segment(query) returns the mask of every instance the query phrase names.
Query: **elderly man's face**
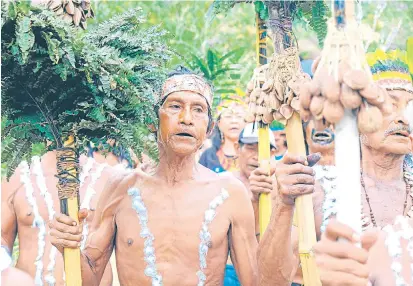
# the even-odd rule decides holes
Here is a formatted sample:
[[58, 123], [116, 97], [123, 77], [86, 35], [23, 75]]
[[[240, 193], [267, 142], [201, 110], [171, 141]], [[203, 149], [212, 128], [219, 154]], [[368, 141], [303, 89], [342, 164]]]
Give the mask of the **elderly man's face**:
[[208, 115], [208, 105], [206, 99], [202, 96], [196, 93], [189, 91], [172, 92], [167, 98], [159, 111], [159, 121], [158, 140], [160, 144], [162, 144], [164, 149], [169, 149], [178, 154], [187, 155], [194, 153], [200, 148], [207, 135], [209, 118]]
[[413, 112], [412, 110], [407, 112], [406, 108], [413, 99], [413, 94], [399, 90], [393, 90], [389, 92], [393, 108], [392, 112], [384, 116], [382, 127], [376, 132], [369, 134], [361, 134], [362, 143], [368, 147], [383, 153], [402, 155], [412, 152], [412, 145], [409, 136], [412, 132], [412, 127], [408, 120], [409, 113]]

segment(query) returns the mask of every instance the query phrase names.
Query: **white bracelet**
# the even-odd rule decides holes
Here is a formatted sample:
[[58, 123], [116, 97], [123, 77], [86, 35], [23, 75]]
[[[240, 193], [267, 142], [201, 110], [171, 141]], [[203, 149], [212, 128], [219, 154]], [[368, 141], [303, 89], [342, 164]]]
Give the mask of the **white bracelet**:
[[2, 246], [1, 245], [0, 256], [0, 271], [2, 271], [12, 265], [12, 259], [6, 247]]

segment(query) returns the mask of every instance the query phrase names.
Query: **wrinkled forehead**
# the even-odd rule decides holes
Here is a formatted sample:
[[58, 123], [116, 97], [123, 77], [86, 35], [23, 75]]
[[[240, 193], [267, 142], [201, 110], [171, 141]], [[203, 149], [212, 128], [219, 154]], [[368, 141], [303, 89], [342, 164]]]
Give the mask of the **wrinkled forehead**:
[[165, 98], [163, 104], [165, 104], [171, 102], [179, 102], [185, 104], [185, 103], [192, 104], [198, 104], [207, 107], [209, 106], [207, 101], [205, 97], [195, 92], [191, 91], [177, 91], [172, 93], [171, 93]]
[[213, 98], [212, 90], [208, 83], [203, 79], [199, 76], [192, 74], [185, 74], [183, 75], [176, 75], [171, 77], [166, 80], [163, 86], [160, 100], [162, 100], [170, 95], [174, 93], [186, 91], [191, 93], [189, 94], [196, 94], [204, 97], [210, 107], [212, 103], [212, 96]]
[[409, 102], [413, 100], [413, 93], [409, 91], [398, 89], [390, 90], [392, 89], [388, 90], [388, 95], [389, 93], [390, 97], [397, 101], [404, 100], [407, 102]]

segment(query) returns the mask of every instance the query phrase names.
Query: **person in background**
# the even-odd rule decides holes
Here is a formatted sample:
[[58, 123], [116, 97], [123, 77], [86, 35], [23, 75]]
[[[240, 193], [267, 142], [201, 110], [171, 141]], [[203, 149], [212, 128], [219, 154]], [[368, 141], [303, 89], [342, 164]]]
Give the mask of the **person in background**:
[[275, 139], [276, 148], [275, 157], [276, 161], [277, 161], [281, 160], [287, 151], [287, 145], [286, 134], [284, 128], [280, 126], [272, 126], [274, 127], [270, 127], [273, 135]]
[[[272, 178], [265, 178], [265, 183], [260, 180], [264, 173], [262, 169], [259, 168], [258, 153], [258, 143], [259, 139], [258, 134], [258, 126], [254, 123], [248, 123], [240, 134], [238, 143], [239, 145], [239, 170], [238, 170], [228, 174], [231, 174], [242, 182], [248, 191], [254, 211], [255, 221], [255, 230], [257, 241], [259, 238], [259, 234], [258, 199], [260, 193], [268, 193], [268, 191], [271, 187], [267, 188], [263, 187], [263, 184], [272, 185]], [[240, 286], [236, 272], [232, 264], [230, 259], [228, 259], [225, 271], [224, 286]], [[272, 133], [270, 131], [270, 142], [271, 158], [273, 158], [276, 151], [275, 139]]]
[[217, 108], [217, 122], [212, 139], [212, 146], [203, 152], [199, 161], [200, 164], [217, 173], [228, 171], [230, 172], [239, 170], [238, 159], [238, 140], [240, 133], [246, 124], [244, 119], [246, 114], [246, 105], [240, 96], [233, 95], [222, 101], [220, 105]]

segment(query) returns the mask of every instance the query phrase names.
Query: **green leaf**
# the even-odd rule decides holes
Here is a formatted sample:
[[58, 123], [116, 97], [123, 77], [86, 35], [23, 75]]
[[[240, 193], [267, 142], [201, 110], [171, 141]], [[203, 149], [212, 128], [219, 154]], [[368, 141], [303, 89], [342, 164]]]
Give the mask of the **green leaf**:
[[50, 33], [42, 32], [43, 37], [45, 40], [47, 44], [48, 53], [51, 60], [54, 64], [57, 64], [58, 63], [60, 58], [59, 53], [59, 48], [60, 42], [56, 39], [51, 37], [53, 36]]
[[206, 79], [210, 79], [211, 77], [211, 76], [207, 68], [200, 58], [193, 54], [192, 56], [194, 61], [196, 65], [201, 71]]
[[10, 1], [8, 8], [8, 14], [11, 20], [14, 20], [15, 19], [17, 15], [16, 10], [16, 3], [14, 1]]
[[100, 108], [96, 107], [91, 110], [91, 111], [88, 115], [88, 117], [101, 123], [106, 121], [106, 119]]
[[228, 59], [232, 58], [233, 61], [236, 62], [241, 58], [245, 51], [245, 49], [246, 48], [242, 47], [233, 50], [224, 55], [220, 58], [218, 60], [219, 63], [223, 63], [226, 59]]
[[207, 61], [209, 70], [212, 75], [214, 72], [215, 60], [215, 56], [213, 51], [209, 49], [208, 48], [207, 55]]
[[34, 34], [33, 33], [31, 29], [31, 21], [29, 17], [23, 17], [22, 16], [21, 21], [18, 22], [16, 34], [16, 42], [20, 49], [23, 63], [26, 63], [29, 54], [29, 50], [33, 47], [35, 40]]

